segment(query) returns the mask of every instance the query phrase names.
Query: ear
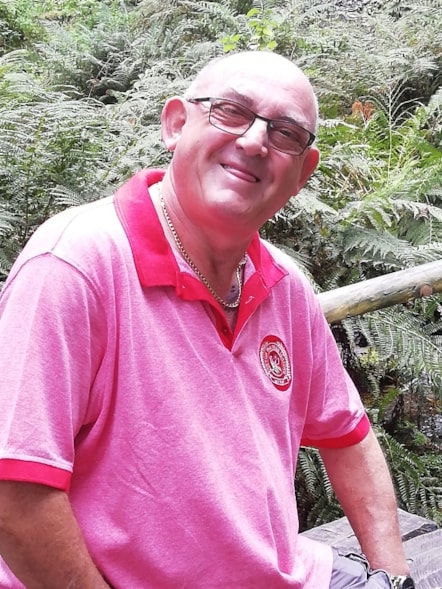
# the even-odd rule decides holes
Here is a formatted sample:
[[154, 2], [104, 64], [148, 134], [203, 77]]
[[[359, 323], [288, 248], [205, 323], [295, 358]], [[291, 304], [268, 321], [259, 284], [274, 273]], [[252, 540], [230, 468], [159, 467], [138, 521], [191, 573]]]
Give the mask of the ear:
[[310, 146], [304, 155], [304, 159], [302, 164], [301, 171], [294, 194], [295, 195], [302, 189], [317, 167], [320, 159], [320, 154], [318, 148], [314, 146]]
[[180, 97], [172, 97], [167, 100], [163, 108], [161, 116], [161, 129], [163, 142], [169, 151], [174, 151], [187, 117], [186, 108], [183, 99]]

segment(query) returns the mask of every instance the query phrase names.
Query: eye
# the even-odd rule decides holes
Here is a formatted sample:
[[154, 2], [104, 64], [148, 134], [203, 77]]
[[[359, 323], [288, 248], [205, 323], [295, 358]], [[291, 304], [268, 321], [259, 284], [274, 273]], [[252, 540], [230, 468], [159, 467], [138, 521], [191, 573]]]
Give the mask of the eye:
[[226, 101], [221, 101], [213, 104], [212, 111], [218, 116], [230, 118], [246, 119], [250, 118], [248, 111], [239, 105], [238, 104]]
[[276, 138], [293, 143], [303, 144], [306, 140], [306, 136], [305, 132], [301, 129], [293, 125], [276, 123], [277, 124], [272, 124], [272, 130], [275, 138]]

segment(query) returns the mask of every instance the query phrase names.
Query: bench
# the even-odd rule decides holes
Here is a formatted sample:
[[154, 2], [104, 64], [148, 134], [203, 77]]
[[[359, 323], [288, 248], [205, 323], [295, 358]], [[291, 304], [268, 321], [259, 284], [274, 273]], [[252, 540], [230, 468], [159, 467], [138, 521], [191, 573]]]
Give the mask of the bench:
[[[398, 510], [399, 522], [406, 555], [409, 561], [411, 570], [417, 589], [442, 589], [442, 530], [434, 522], [419, 516], [408, 513], [402, 510]], [[334, 521], [314, 528], [302, 533], [308, 537], [338, 547], [361, 553], [360, 546], [346, 517]]]

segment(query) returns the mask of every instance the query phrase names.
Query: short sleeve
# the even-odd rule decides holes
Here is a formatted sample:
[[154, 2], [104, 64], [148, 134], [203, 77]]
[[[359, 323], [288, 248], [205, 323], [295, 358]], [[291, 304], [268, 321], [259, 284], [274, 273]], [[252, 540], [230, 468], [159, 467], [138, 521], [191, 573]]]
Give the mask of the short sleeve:
[[317, 302], [315, 301], [316, 311], [313, 315], [311, 330], [311, 338], [313, 365], [311, 387], [304, 429], [301, 441], [302, 445], [318, 447], [343, 447], [355, 444], [364, 439], [371, 427], [358, 391], [344, 367], [338, 348], [328, 324]]
[[102, 356], [106, 337], [106, 324], [102, 310], [92, 284], [80, 271], [51, 253], [47, 253], [26, 260], [6, 284], [0, 299], [0, 407], [0, 478], [42, 483], [64, 489], [68, 488], [74, 460], [75, 449], [74, 440], [81, 430], [94, 420], [99, 410], [99, 399], [91, 399], [90, 390]]

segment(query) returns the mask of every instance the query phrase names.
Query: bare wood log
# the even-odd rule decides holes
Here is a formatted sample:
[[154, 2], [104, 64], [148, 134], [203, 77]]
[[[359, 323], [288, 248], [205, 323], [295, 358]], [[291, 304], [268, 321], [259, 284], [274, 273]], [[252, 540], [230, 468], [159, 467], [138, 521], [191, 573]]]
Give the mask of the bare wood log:
[[429, 296], [436, 293], [442, 292], [442, 260], [432, 262], [346, 286], [335, 290], [320, 293], [318, 297], [324, 312], [329, 323], [341, 320], [347, 317], [359, 315], [372, 311], [409, 301], [418, 298]]

